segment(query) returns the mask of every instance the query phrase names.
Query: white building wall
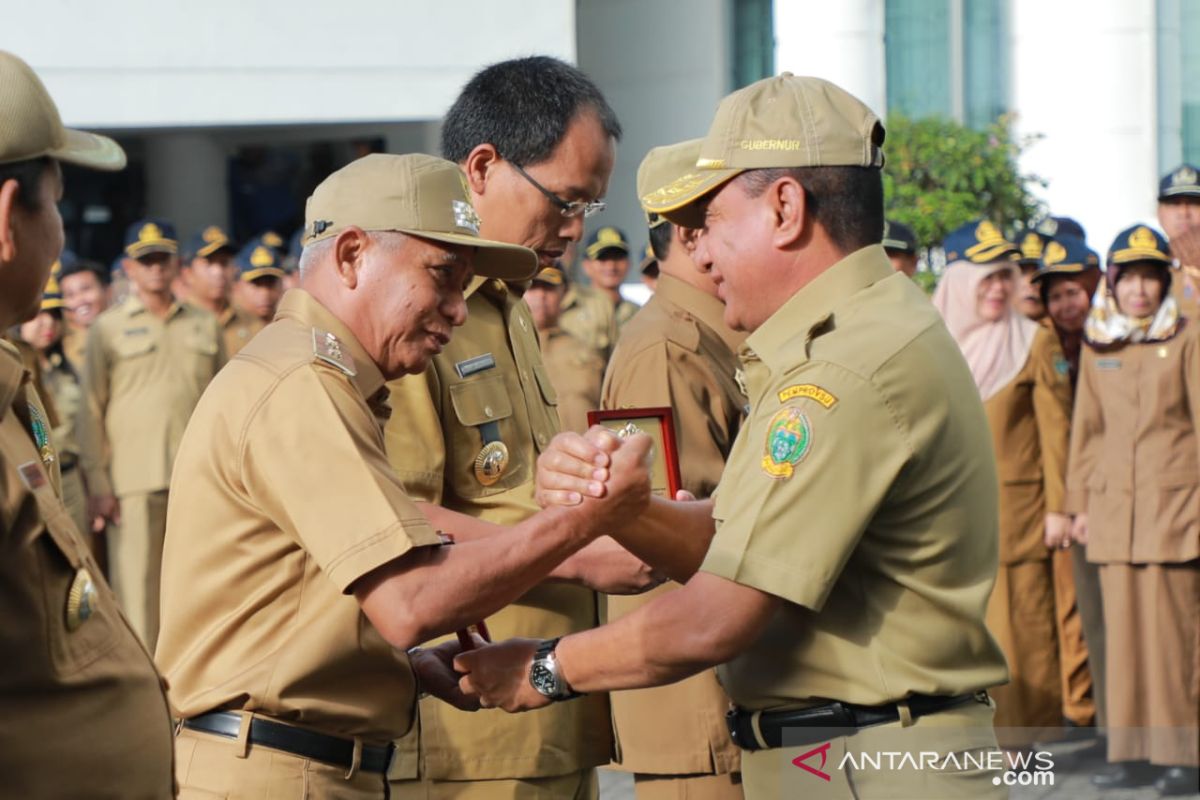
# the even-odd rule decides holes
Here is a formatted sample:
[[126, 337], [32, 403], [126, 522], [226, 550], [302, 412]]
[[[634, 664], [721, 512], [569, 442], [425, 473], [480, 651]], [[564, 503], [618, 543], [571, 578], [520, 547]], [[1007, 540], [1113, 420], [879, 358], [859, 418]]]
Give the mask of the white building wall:
[[442, 116], [465, 81], [483, 65], [514, 56], [539, 53], [575, 60], [575, 0], [456, 0], [444, 3], [425, 0], [204, 0], [200, 2], [163, 3], [152, 0], [37, 0], [7, 3], [0, 33], [0, 47], [18, 54], [39, 71], [70, 125], [95, 128], [123, 128], [432, 119]]

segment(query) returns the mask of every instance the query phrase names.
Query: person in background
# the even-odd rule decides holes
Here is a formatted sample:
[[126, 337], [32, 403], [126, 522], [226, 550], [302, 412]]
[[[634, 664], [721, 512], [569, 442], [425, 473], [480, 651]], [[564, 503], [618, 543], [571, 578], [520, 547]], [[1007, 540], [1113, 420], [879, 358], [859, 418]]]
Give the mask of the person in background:
[[895, 270], [904, 274], [911, 279], [916, 272], [918, 267], [918, 247], [915, 234], [910, 227], [897, 221], [885, 220], [882, 240], [882, 244]]
[[299, 282], [298, 265], [302, 251], [303, 227], [293, 233], [289, 240], [287, 254], [283, 261], [283, 267], [285, 274], [283, 282], [283, 291], [285, 292], [297, 286]]
[[1088, 316], [1071, 436], [1067, 508], [1076, 514], [1072, 537], [1087, 548], [1087, 559], [1099, 567], [1106, 633], [1106, 701], [1109, 767], [1092, 778], [1098, 789], [1118, 789], [1153, 784], [1163, 796], [1195, 793], [1200, 779], [1200, 693], [1200, 483], [1200, 326], [1183, 321], [1170, 290], [1172, 258], [1165, 237], [1143, 224], [1121, 231], [1108, 252], [1106, 278]]
[[[1200, 228], [1200, 169], [1186, 162], [1163, 176], [1159, 184], [1157, 212], [1158, 220], [1167, 239], [1171, 241], [1190, 230]], [[1181, 313], [1186, 319], [1195, 320], [1200, 319], [1200, 271], [1193, 265], [1188, 265], [1191, 269], [1181, 266], [1177, 268], [1171, 284], [1171, 290]]]
[[643, 258], [639, 265], [639, 271], [642, 277], [642, 282], [649, 288], [652, 293], [656, 290], [660, 272], [660, 264], [654, 253], [652, 243], [648, 241]]
[[209, 225], [192, 237], [182, 249], [182, 275], [189, 290], [189, 303], [212, 313], [216, 317], [222, 333], [227, 356], [235, 354], [262, 326], [256, 322], [255, 318], [233, 302], [233, 290], [238, 269], [234, 262], [237, 246], [223, 229], [216, 225]]
[[89, 332], [83, 381], [85, 403], [79, 421], [80, 454], [89, 496], [89, 515], [116, 524], [107, 534], [109, 575], [125, 614], [149, 649], [153, 649], [159, 621], [159, 579], [170, 473], [184, 428], [203, 390], [226, 361], [221, 326], [212, 314], [177, 299], [171, 287], [179, 270], [178, 247], [174, 226], [162, 219], [145, 219], [131, 225], [127, 231], [124, 265], [134, 291], [123, 302], [104, 311]]
[[238, 254], [235, 260], [238, 277], [236, 294], [241, 308], [253, 318], [251, 337], [273, 320], [282, 295], [285, 276], [281, 251], [271, 246], [262, 238], [250, 241]]
[[624, 233], [616, 227], [606, 226], [598, 229], [589, 236], [584, 247], [583, 270], [591, 282], [591, 286], [571, 285], [564, 301], [560, 324], [564, 329], [591, 347], [607, 362], [616, 343], [620, 328], [633, 316], [639, 306], [621, 297], [620, 288], [629, 269], [630, 244]]
[[59, 262], [59, 284], [64, 305], [65, 326], [63, 334], [63, 355], [77, 374], [82, 370], [88, 329], [99, 315], [108, 307], [110, 275], [101, 265], [93, 261], [79, 258], [69, 250], [64, 250]]
[[1046, 317], [1046, 309], [1038, 287], [1034, 284], [1033, 279], [1037, 273], [1041, 255], [1049, 236], [1033, 230], [1027, 230], [1021, 238], [1017, 263], [1019, 271], [1019, 279], [1015, 299], [1017, 310], [1035, 322], [1042, 322]]
[[[999, 567], [987, 614], [987, 625], [1002, 647], [1009, 666], [1009, 684], [995, 688], [996, 728], [1052, 728], [1061, 725], [1062, 702], [1052, 562], [1053, 551], [1069, 543], [1071, 522], [1062, 509], [1070, 411], [1069, 368], [1053, 331], [1028, 319], [1016, 309], [1013, 298], [1020, 281], [1015, 262], [1020, 252], [991, 221], [971, 221], [952, 232], [943, 243], [948, 265], [932, 299], [967, 360], [984, 404], [996, 456], [1000, 487]], [[1022, 747], [1033, 743], [1024, 734], [999, 732], [998, 738], [1003, 746]]]

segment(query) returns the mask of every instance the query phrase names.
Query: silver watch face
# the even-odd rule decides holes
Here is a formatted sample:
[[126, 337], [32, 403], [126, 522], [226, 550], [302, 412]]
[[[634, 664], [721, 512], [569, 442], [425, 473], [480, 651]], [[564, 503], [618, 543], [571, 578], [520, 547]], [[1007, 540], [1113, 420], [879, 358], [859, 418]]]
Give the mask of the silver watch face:
[[557, 676], [543, 661], [536, 661], [531, 665], [530, 676], [530, 681], [533, 688], [543, 695], [549, 697], [554, 697], [558, 694], [559, 688]]

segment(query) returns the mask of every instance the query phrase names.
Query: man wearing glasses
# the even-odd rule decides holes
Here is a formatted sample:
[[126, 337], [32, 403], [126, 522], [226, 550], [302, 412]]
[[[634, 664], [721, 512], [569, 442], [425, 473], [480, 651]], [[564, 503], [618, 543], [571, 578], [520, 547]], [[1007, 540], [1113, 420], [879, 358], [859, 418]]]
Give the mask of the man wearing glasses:
[[[556, 395], [541, 358], [535, 326], [517, 286], [476, 277], [467, 290], [468, 319], [425, 372], [390, 384], [392, 413], [385, 432], [388, 455], [410, 497], [427, 503], [421, 507], [434, 526], [451, 535], [490, 523], [512, 525], [534, 514], [535, 460], [559, 430]], [[459, 164], [479, 218], [481, 236], [534, 249], [543, 268], [552, 265], [583, 232], [584, 218], [602, 209], [621, 125], [597, 88], [581, 71], [550, 57], [531, 57], [494, 64], [472, 78], [447, 114], [442, 131], [443, 156]], [[391, 776], [395, 798], [538, 797], [595, 798], [598, 792], [594, 767], [609, 762], [612, 744], [607, 698], [602, 695], [558, 705], [528, 717], [513, 717], [492, 709], [468, 715], [436, 702], [421, 702], [419, 732], [400, 741]], [[606, 537], [564, 562], [554, 577], [486, 621], [492, 637], [528, 636], [552, 638], [594, 626], [597, 611], [593, 589], [622, 592], [646, 588], [649, 569]]]

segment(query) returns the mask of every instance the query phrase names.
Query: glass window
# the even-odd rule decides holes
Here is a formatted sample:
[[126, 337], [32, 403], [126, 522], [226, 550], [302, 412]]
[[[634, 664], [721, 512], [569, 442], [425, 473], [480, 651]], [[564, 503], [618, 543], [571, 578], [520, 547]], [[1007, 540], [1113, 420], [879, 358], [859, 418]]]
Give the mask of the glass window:
[[738, 89], [775, 73], [773, 0], [732, 0], [733, 30], [732, 89]]
[[950, 0], [887, 0], [885, 7], [885, 40], [887, 108], [913, 118], [931, 116], [952, 116], [954, 112], [951, 79], [951, 49]]
[[[1200, 2], [1181, 2], [1179, 6], [1180, 22], [1179, 28], [1181, 68], [1180, 80], [1182, 99], [1182, 148], [1184, 161], [1194, 164], [1200, 163]], [[1163, 170], [1170, 169], [1175, 165], [1167, 165]]]

